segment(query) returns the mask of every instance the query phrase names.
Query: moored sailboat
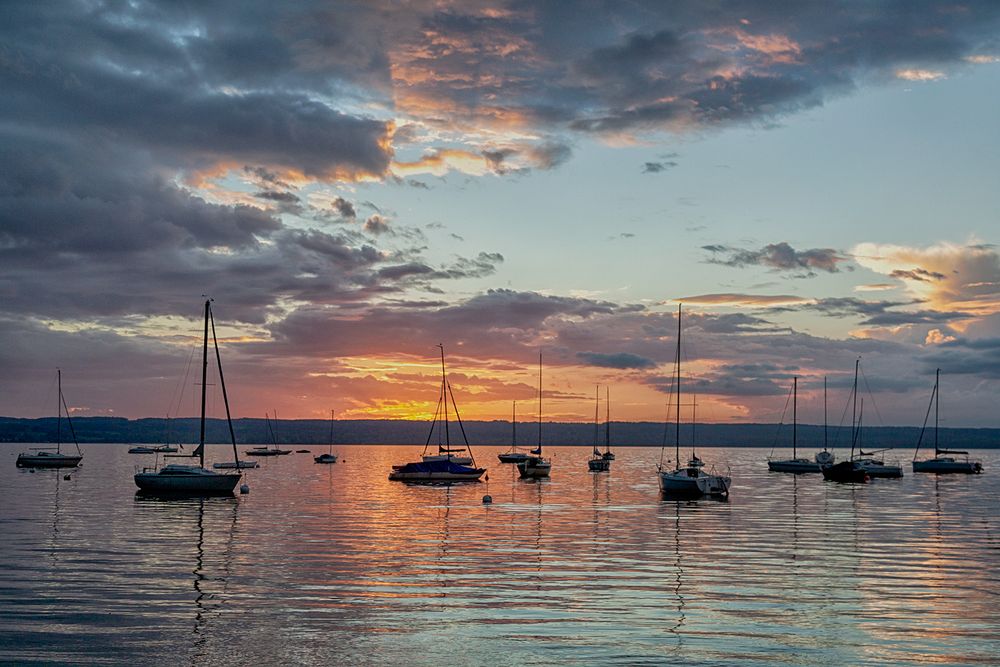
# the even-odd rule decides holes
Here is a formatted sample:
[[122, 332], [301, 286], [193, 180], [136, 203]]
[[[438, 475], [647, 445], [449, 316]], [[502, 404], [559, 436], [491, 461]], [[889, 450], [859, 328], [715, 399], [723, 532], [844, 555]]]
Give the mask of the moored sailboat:
[[[416, 483], [447, 483], [467, 481], [472, 482], [477, 481], [486, 472], [485, 468], [476, 467], [453, 394], [450, 389], [446, 374], [443, 345], [439, 344], [441, 359], [442, 379], [438, 403], [424, 449], [425, 454], [420, 461], [393, 466], [388, 478], [389, 480]], [[465, 448], [452, 448], [450, 440], [448, 405], [450, 396], [465, 444]], [[425, 455], [433, 434], [443, 411], [443, 417], [439, 439], [442, 431], [444, 435], [444, 444], [438, 444], [438, 455]], [[469, 457], [455, 455], [468, 450]], [[461, 460], [468, 460], [469, 464], [458, 463]]]
[[318, 464], [336, 464], [338, 460], [338, 456], [332, 452], [334, 420], [334, 411], [331, 409], [330, 416], [330, 431], [328, 441], [329, 445], [329, 449], [327, 453], [314, 457], [314, 462]]
[[[30, 453], [20, 453], [16, 460], [16, 467], [35, 468], [71, 468], [79, 465], [83, 457], [82, 451], [80, 450], [61, 386], [61, 369], [57, 369], [57, 417], [56, 446], [53, 452], [51, 448], [33, 448]], [[62, 414], [65, 409], [66, 419], [78, 454], [67, 454], [61, 452], [62, 427]]]
[[857, 423], [857, 394], [858, 374], [860, 359], [856, 360], [854, 383], [852, 390], [852, 437], [850, 458], [845, 461], [822, 467], [821, 470], [825, 481], [831, 481], [843, 483], [866, 483], [869, 479], [869, 475], [861, 465], [854, 458], [854, 454], [857, 443], [858, 434]]
[[220, 355], [211, 308], [211, 298], [205, 301], [205, 322], [204, 326], [200, 428], [199, 444], [193, 455], [199, 456], [199, 465], [167, 464], [160, 468], [144, 468], [134, 474], [134, 480], [141, 492], [147, 492], [167, 494], [230, 494], [241, 479], [241, 473], [217, 473], [204, 467], [209, 326], [211, 326], [212, 337], [218, 368], [219, 376], [236, 465], [240, 465], [224, 379]]
[[775, 472], [784, 472], [800, 474], [803, 473], [818, 473], [821, 471], [820, 464], [805, 458], [797, 456], [797, 376], [793, 378], [793, 408], [792, 439], [793, 457], [790, 459], [768, 459], [768, 466], [769, 470]]
[[[277, 442], [275, 434], [269, 415], [265, 413], [266, 424], [272, 444], [268, 446], [258, 446], [244, 452], [249, 456], [268, 457], [288, 455], [293, 451], [279, 448]], [[277, 421], [277, 415], [275, 410], [275, 424]]]
[[721, 497], [728, 496], [731, 480], [730, 476], [724, 476], [704, 471], [703, 464], [694, 451], [692, 451], [692, 462], [681, 468], [680, 459], [679, 439], [681, 415], [681, 304], [678, 308], [678, 332], [675, 365], [676, 413], [675, 434], [675, 456], [676, 468], [672, 470], [664, 468], [662, 461], [663, 450], [661, 447], [661, 462], [657, 467], [658, 482], [661, 494], [668, 497], [698, 498], [704, 496], [712, 496]]
[[[923, 472], [945, 474], [949, 473], [968, 474], [979, 474], [983, 472], [983, 467], [980, 461], [970, 460], [968, 451], [944, 449], [939, 447], [939, 389], [940, 369], [937, 369], [931, 398], [914, 454], [912, 465], [913, 472]], [[934, 445], [935, 455], [932, 459], [917, 460], [924, 435], [932, 403], [935, 410], [934, 435]], [[964, 459], [957, 459], [956, 456], [964, 456]]]
[[610, 459], [603, 455], [599, 448], [599, 385], [595, 393], [594, 443], [591, 456], [588, 460], [588, 470], [591, 472], [605, 472], [610, 470]]
[[498, 454], [498, 458], [501, 463], [518, 463], [527, 459], [531, 455], [526, 452], [521, 450], [517, 445], [516, 428], [517, 423], [516, 418], [516, 401], [512, 401], [512, 419], [511, 423], [512, 429], [512, 436], [511, 447], [506, 451]]
[[517, 464], [520, 478], [546, 478], [550, 476], [551, 466], [551, 460], [542, 456], [542, 357], [540, 352], [539, 357], [538, 415], [538, 444], [536, 449], [530, 450], [530, 456]]

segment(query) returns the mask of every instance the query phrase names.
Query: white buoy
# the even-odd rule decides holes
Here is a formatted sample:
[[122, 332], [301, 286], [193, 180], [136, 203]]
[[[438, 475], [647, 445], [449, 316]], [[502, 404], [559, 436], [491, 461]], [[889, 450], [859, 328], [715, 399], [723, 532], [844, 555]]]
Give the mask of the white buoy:
[[247, 494], [250, 492], [250, 488], [248, 484], [242, 484], [240, 488], [240, 493], [243, 494]]
[[491, 504], [493, 501], [492, 496], [488, 494], [484, 495], [482, 500], [483, 504]]

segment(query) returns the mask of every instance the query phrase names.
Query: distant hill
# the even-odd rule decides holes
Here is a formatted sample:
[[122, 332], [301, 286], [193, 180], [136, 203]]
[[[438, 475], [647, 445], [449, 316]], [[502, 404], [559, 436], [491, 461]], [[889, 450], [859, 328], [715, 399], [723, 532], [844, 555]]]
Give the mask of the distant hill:
[[[99, 417], [73, 418], [73, 427], [80, 442], [133, 443], [198, 442], [200, 421], [196, 418], [171, 419], [157, 418], [134, 419]], [[423, 444], [427, 438], [430, 422], [397, 420], [337, 420], [334, 425], [334, 441], [339, 444]], [[791, 425], [761, 424], [699, 424], [695, 428], [698, 445], [772, 447], [791, 447]], [[27, 419], [0, 417], [0, 442], [40, 443], [56, 441], [56, 418]], [[325, 420], [280, 420], [274, 426], [278, 442], [294, 444], [326, 444], [331, 424]], [[613, 446], [659, 446], [664, 440], [664, 424], [649, 422], [621, 423], [613, 422], [611, 426]], [[992, 428], [941, 428], [940, 440], [943, 446], [958, 448], [1000, 448], [1000, 429]], [[547, 423], [542, 426], [544, 445], [589, 445], [594, 441], [593, 423]], [[864, 444], [866, 448], [890, 447], [912, 448], [918, 440], [919, 427], [865, 427]], [[509, 421], [470, 421], [463, 424], [472, 444], [506, 445], [510, 443], [511, 427]], [[238, 419], [233, 422], [238, 443], [261, 443], [270, 441], [265, 421], [260, 419]], [[798, 429], [799, 444], [803, 447], [823, 446], [823, 426], [799, 424]], [[229, 442], [229, 435], [225, 420], [211, 419], [206, 423], [206, 439], [213, 443]], [[850, 428], [829, 428], [830, 446], [842, 447], [850, 444]], [[519, 444], [528, 445], [537, 442], [535, 423], [519, 423]], [[691, 424], [681, 427], [681, 444], [691, 445]], [[461, 433], [457, 424], [452, 423], [452, 442], [461, 441]], [[66, 420], [62, 424], [64, 441], [70, 440]], [[669, 427], [668, 444], [673, 444], [673, 427]]]

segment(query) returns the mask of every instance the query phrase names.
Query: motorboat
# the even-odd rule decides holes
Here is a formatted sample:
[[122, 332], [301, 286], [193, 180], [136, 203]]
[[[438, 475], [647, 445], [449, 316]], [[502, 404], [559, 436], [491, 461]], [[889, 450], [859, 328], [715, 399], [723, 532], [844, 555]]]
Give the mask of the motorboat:
[[156, 494], [204, 495], [231, 494], [243, 476], [239, 473], [220, 473], [204, 468], [208, 355], [209, 328], [211, 327], [212, 338], [232, 445], [235, 465], [239, 467], [239, 457], [231, 417], [211, 305], [213, 299], [205, 299], [205, 314], [202, 367], [200, 431], [199, 445], [191, 456], [199, 456], [199, 465], [167, 464], [159, 468], [147, 467], [136, 471], [134, 481], [141, 492]]
[[[53, 448], [33, 448], [27, 453], [23, 452], [19, 454], [16, 460], [16, 466], [24, 468], [70, 468], [77, 467], [82, 462], [83, 454], [76, 439], [75, 432], [61, 387], [61, 369], [57, 369], [57, 420], [56, 445], [53, 452]], [[77, 454], [70, 454], [61, 452], [62, 427], [62, 416], [64, 411]]]
[[334, 411], [331, 409], [330, 416], [330, 432], [328, 440], [329, 446], [329, 451], [314, 457], [314, 462], [318, 464], [336, 464], [338, 460], [338, 456], [332, 452], [333, 440], [334, 418]]
[[692, 449], [692, 458], [685, 467], [680, 466], [681, 382], [681, 307], [679, 303], [677, 317], [678, 325], [675, 370], [676, 417], [675, 424], [675, 458], [676, 466], [673, 470], [663, 464], [663, 448], [661, 448], [660, 462], [657, 467], [658, 482], [661, 495], [674, 498], [728, 497], [732, 477], [704, 471], [704, 463]]
[[[912, 465], [913, 472], [922, 472], [944, 474], [979, 474], [983, 472], [983, 467], [981, 462], [977, 460], [970, 460], [968, 451], [943, 449], [939, 447], [939, 389], [940, 369], [937, 369], [935, 383], [928, 409], [916, 448]], [[926, 428], [930, 410], [933, 405], [935, 411], [934, 434], [934, 446], [935, 454], [933, 458], [921, 460], [917, 460]]]

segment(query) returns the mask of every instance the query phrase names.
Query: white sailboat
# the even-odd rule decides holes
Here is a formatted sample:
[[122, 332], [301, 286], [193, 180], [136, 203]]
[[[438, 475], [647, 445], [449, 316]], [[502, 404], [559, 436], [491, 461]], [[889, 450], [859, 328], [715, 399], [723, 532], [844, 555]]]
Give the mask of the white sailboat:
[[551, 460], [543, 457], [542, 452], [542, 356], [540, 352], [539, 358], [538, 416], [538, 445], [536, 449], [530, 450], [530, 456], [517, 464], [520, 478], [546, 478], [550, 476], [551, 466]]
[[[677, 467], [672, 470], [663, 467], [661, 447], [661, 462], [657, 467], [658, 480], [661, 493], [665, 496], [695, 498], [705, 496], [728, 497], [731, 481], [731, 477], [705, 472], [702, 465], [690, 464], [684, 467], [680, 466], [679, 438], [681, 415], [681, 304], [678, 308], [678, 331], [675, 368], [676, 407], [675, 444], [675, 460]], [[693, 460], [701, 461], [693, 452]]]
[[793, 420], [792, 439], [793, 457], [790, 459], [768, 459], [768, 467], [770, 471], [794, 473], [798, 474], [805, 473], [821, 473], [821, 467], [818, 462], [797, 456], [797, 376], [793, 378]]
[[331, 409], [330, 416], [329, 452], [315, 457], [314, 458], [314, 462], [318, 464], [336, 464], [338, 460], [338, 456], [332, 452], [334, 421], [334, 411]]
[[[55, 452], [50, 448], [32, 448], [29, 453], [20, 453], [16, 460], [16, 467], [37, 468], [70, 468], [79, 466], [83, 456], [77, 441], [69, 413], [61, 387], [61, 369], [57, 369], [57, 431]], [[62, 416], [64, 409], [77, 454], [66, 454], [61, 452], [62, 425]]]
[[[939, 387], [940, 369], [937, 369], [935, 383], [928, 409], [916, 448], [912, 465], [913, 472], [979, 474], [983, 472], [983, 467], [980, 461], [970, 460], [968, 451], [943, 449], [939, 447], [938, 433], [939, 429]], [[917, 460], [928, 420], [931, 404], [935, 407], [934, 441], [935, 456], [931, 459]], [[957, 459], [956, 456], [964, 456], [964, 459]]]
[[211, 326], [212, 337], [228, 424], [232, 442], [235, 462], [239, 466], [239, 460], [224, 379], [221, 361], [211, 308], [211, 298], [205, 301], [205, 322], [204, 326], [200, 431], [199, 445], [192, 456], [199, 456], [199, 465], [167, 464], [160, 468], [144, 468], [134, 474], [134, 480], [140, 491], [167, 494], [195, 494], [199, 495], [220, 494], [230, 494], [241, 479], [241, 473], [218, 473], [204, 467], [209, 326]]

